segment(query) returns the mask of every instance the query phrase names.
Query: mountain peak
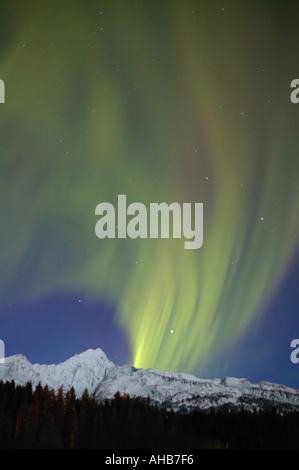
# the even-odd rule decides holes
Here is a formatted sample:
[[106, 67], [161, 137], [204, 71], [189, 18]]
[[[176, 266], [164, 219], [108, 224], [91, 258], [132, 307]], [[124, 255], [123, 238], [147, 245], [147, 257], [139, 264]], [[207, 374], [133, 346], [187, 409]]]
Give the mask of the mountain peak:
[[48, 365], [44, 364], [31, 364], [24, 355], [18, 354], [5, 359], [5, 363], [0, 365], [0, 379], [5, 382], [13, 380], [19, 385], [24, 385], [30, 381], [35, 388], [40, 382], [43, 386], [48, 385], [51, 389], [58, 390], [61, 386], [66, 391], [73, 386], [78, 396], [80, 396], [86, 388], [90, 391], [104, 378], [107, 370], [115, 367], [102, 350], [99, 348], [94, 350], [90, 349], [74, 356], [61, 363]]
[[30, 364], [30, 363], [26, 356], [25, 356], [21, 354], [16, 354], [5, 358], [5, 362], [6, 364], [19, 363], [26, 363]]
[[201, 379], [189, 374], [159, 371], [152, 369], [137, 369], [128, 365], [118, 366], [109, 360], [101, 348], [88, 350], [74, 356], [59, 364], [45, 365], [31, 364], [24, 355], [19, 354], [6, 359], [5, 364], [0, 364], [0, 379], [5, 382], [14, 380], [17, 385], [25, 385], [29, 380], [35, 388], [39, 383], [57, 391], [62, 386], [65, 392], [73, 386], [78, 397], [87, 389], [90, 394], [94, 394], [97, 400], [112, 399], [117, 392], [135, 397], [151, 398], [153, 402], [165, 408], [183, 412], [199, 409], [204, 410], [226, 408], [258, 410], [270, 406], [284, 411], [299, 410], [299, 390], [294, 390], [281, 385], [273, 384], [264, 381], [257, 384], [250, 383], [247, 379], [241, 378], [226, 377], [219, 379]]
[[105, 363], [109, 366], [114, 366], [114, 364], [109, 360], [107, 356], [101, 348], [96, 348], [98, 349], [89, 349], [85, 351], [75, 355], [63, 362], [62, 364], [67, 364], [73, 362], [84, 362], [93, 361]]

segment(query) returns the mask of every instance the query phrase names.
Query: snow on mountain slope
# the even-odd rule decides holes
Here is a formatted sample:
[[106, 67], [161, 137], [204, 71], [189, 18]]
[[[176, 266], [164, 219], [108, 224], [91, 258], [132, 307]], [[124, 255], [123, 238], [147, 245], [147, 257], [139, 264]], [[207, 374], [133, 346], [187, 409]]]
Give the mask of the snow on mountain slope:
[[81, 396], [85, 388], [99, 400], [112, 399], [115, 393], [127, 394], [133, 397], [149, 397], [156, 403], [164, 407], [186, 412], [195, 409], [206, 409], [228, 407], [243, 408], [252, 410], [263, 409], [269, 405], [274, 406], [283, 411], [299, 409], [299, 391], [280, 385], [263, 382], [252, 384], [247, 379], [227, 378], [210, 380], [206, 379], [200, 379], [192, 375], [159, 371], [151, 369], [144, 370], [128, 366], [116, 366], [109, 360], [101, 349], [95, 349], [77, 355], [58, 365], [47, 365], [31, 364], [23, 355], [16, 355], [6, 359], [4, 364], [0, 364], [0, 380], [7, 381], [15, 380], [16, 384], [24, 385], [30, 380], [34, 387], [39, 383], [47, 385], [57, 391], [62, 385], [65, 391], [74, 386], [77, 396]]
[[21, 385], [25, 385], [29, 380], [35, 388], [40, 382], [42, 386], [47, 385], [57, 391], [62, 385], [65, 392], [73, 386], [78, 396], [81, 396], [86, 387], [92, 393], [94, 389], [103, 378], [107, 370], [114, 367], [113, 363], [109, 361], [104, 352], [100, 349], [92, 350], [91, 349], [75, 356], [60, 364], [47, 365], [31, 364], [23, 355], [16, 355], [5, 359], [5, 364], [0, 364], [0, 380], [7, 381], [15, 380], [16, 384]]
[[254, 384], [245, 379], [227, 378], [210, 380], [197, 378], [191, 375], [157, 371], [149, 369], [145, 370], [127, 366], [111, 369], [98, 386], [95, 391], [96, 398], [99, 400], [107, 398], [111, 399], [117, 391], [121, 393], [136, 397], [150, 397], [152, 401], [167, 408], [172, 408], [176, 411], [180, 410], [186, 412], [196, 408], [204, 409], [224, 407], [235, 407], [247, 409], [261, 409], [269, 405], [299, 410], [299, 390], [294, 390], [284, 386], [265, 382]]

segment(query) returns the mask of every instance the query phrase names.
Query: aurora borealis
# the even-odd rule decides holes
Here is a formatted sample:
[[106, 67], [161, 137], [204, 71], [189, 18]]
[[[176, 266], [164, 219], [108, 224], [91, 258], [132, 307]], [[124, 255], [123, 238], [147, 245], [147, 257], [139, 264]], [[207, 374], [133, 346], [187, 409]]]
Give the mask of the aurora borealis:
[[[6, 101], [0, 105], [1, 179], [0, 249], [1, 258], [0, 338], [6, 339], [1, 332], [1, 320], [10, 315], [9, 306], [16, 311], [59, 295], [72, 296], [110, 304], [114, 324], [125, 333], [130, 351], [128, 360], [136, 367], [189, 372], [199, 375], [224, 375], [231, 364], [242, 363], [233, 350], [254, 326], [256, 333], [261, 325], [274, 325], [269, 306], [282, 286], [298, 253], [299, 172], [298, 107], [290, 101], [290, 82], [298, 76], [298, 35], [299, 13], [293, 2], [144, 0], [78, 1], [1, 1], [0, 78], [5, 81]], [[199, 250], [184, 250], [182, 239], [98, 239], [95, 235], [95, 208], [101, 201], [116, 205], [119, 194], [125, 194], [129, 203], [204, 203], [204, 244]], [[263, 362], [263, 351], [251, 350], [249, 354], [254, 365]], [[294, 338], [286, 338], [286, 349], [299, 332], [294, 331]], [[19, 345], [5, 344], [15, 354]], [[292, 377], [298, 376], [298, 367], [293, 366]], [[102, 322], [96, 327], [105, 329], [105, 318]], [[297, 312], [290, 314], [296, 325]]]

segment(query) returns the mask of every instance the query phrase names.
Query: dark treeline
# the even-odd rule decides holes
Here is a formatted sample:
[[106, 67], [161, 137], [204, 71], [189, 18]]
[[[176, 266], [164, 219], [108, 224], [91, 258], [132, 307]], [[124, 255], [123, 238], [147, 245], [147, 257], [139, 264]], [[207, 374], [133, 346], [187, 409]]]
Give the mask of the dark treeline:
[[299, 448], [299, 413], [289, 413], [285, 416], [279, 415], [275, 410], [257, 413], [242, 412], [217, 412], [205, 413], [198, 411], [187, 414], [182, 414], [166, 411], [152, 404], [150, 400], [136, 399], [116, 394], [113, 400], [99, 403], [85, 391], [81, 398], [77, 398], [73, 389], [64, 395], [62, 389], [55, 393], [47, 387], [38, 386], [34, 391], [30, 383], [25, 386], [16, 386], [14, 382], [4, 383], [0, 381], [0, 448], [5, 449], [49, 448], [54, 449], [186, 449], [213, 449], [217, 448], [232, 449], [284, 448], [289, 449]]

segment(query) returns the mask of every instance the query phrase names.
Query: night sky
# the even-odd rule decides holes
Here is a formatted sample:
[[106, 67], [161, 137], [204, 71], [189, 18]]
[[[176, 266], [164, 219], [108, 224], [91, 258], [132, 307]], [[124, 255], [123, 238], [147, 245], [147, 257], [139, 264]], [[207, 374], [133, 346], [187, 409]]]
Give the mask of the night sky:
[[[131, 363], [137, 367], [190, 373], [207, 378], [227, 376], [245, 377], [252, 381], [268, 380], [298, 388], [299, 365], [290, 363], [291, 341], [299, 337], [298, 314], [299, 244], [299, 151], [298, 128], [299, 104], [291, 103], [291, 80], [298, 78], [299, 10], [297, 2], [275, 1], [112, 0], [6, 1], [0, 3], [0, 78], [5, 82], [5, 103], [0, 105], [0, 257], [0, 337], [5, 343], [7, 356], [21, 352], [32, 362], [54, 364], [90, 348], [101, 348], [117, 364]], [[204, 244], [199, 250], [185, 250], [182, 239], [98, 239], [95, 234], [95, 207], [103, 201], [117, 206], [117, 197], [124, 194], [129, 203], [204, 203]]]

